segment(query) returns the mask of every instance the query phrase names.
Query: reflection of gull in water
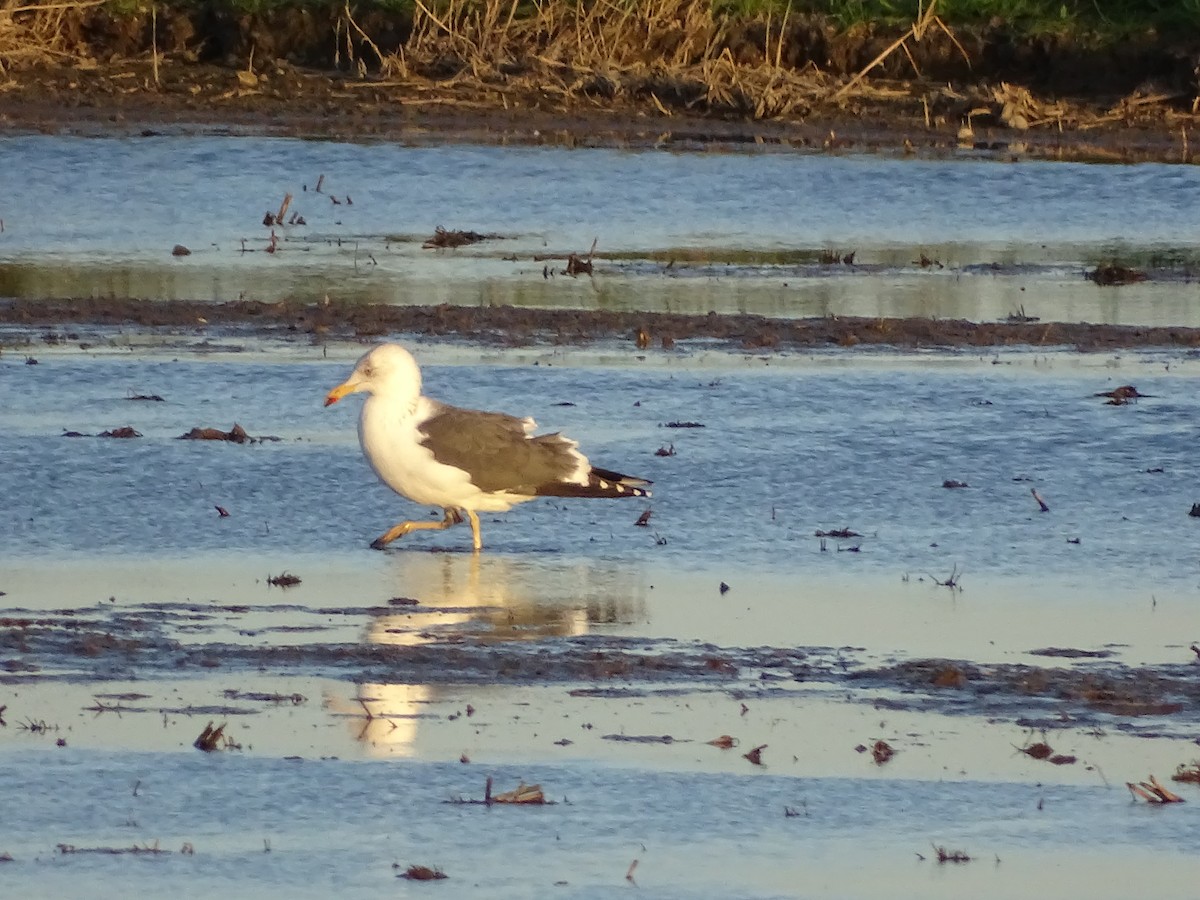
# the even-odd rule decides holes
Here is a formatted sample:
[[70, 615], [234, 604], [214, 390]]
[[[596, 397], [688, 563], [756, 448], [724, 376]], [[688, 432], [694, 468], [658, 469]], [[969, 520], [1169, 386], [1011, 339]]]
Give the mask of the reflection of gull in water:
[[[371, 644], [395, 645], [401, 654], [406, 646], [453, 644], [465, 638], [478, 642], [531, 642], [586, 634], [596, 626], [619, 624], [644, 614], [645, 585], [626, 561], [581, 559], [568, 562], [449, 554], [414, 554], [395, 558], [396, 593], [419, 601], [410, 611], [404, 605], [371, 621], [364, 639]], [[443, 719], [436, 706], [466, 695], [454, 685], [360, 683], [351, 695], [327, 697], [328, 707], [346, 718], [356, 737], [378, 753], [416, 754], [421, 719]], [[469, 690], [472, 698], [506, 689], [495, 685], [472, 685]], [[463, 748], [446, 748], [446, 755], [452, 757]]]
[[581, 497], [598, 498], [649, 497], [645, 480], [594, 467], [578, 450], [576, 442], [556, 433], [534, 436], [534, 420], [451, 406], [421, 395], [421, 373], [411, 354], [397, 344], [382, 344], [361, 357], [349, 378], [328, 393], [326, 407], [353, 392], [369, 393], [360, 415], [359, 436], [362, 449], [376, 475], [394, 491], [420, 504], [442, 506], [445, 514], [441, 521], [407, 521], [396, 525], [371, 544], [376, 550], [417, 529], [444, 529], [469, 518], [475, 551], [482, 549], [478, 511], [504, 512], [514, 505], [540, 497]]

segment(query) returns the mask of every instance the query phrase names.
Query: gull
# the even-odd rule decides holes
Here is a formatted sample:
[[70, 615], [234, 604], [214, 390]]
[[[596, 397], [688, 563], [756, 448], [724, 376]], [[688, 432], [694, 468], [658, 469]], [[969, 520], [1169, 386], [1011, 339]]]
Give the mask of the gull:
[[574, 441], [558, 433], [535, 435], [534, 419], [456, 407], [423, 395], [420, 368], [411, 354], [398, 344], [380, 344], [360, 358], [348, 379], [327, 393], [326, 408], [352, 393], [368, 393], [359, 417], [358, 432], [362, 451], [378, 478], [395, 492], [419, 504], [443, 507], [442, 521], [403, 521], [390, 529], [370, 544], [376, 550], [415, 530], [442, 530], [462, 522], [465, 516], [471, 526], [474, 551], [482, 549], [478, 512], [501, 512], [538, 497], [618, 498], [650, 496], [649, 481], [592, 466]]

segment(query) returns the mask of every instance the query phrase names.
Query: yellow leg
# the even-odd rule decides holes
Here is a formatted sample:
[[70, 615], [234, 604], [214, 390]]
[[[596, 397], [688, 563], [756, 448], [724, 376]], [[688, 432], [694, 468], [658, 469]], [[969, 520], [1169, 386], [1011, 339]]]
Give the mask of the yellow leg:
[[468, 509], [463, 511], [465, 511], [469, 519], [471, 527], [473, 539], [473, 547], [476, 552], [480, 551], [482, 547], [479, 518], [475, 511]]
[[[396, 525], [370, 544], [372, 549], [381, 550], [388, 544], [409, 533], [416, 530], [443, 530], [464, 521], [458, 510], [451, 508], [446, 508], [444, 518], [440, 521], [406, 521]], [[473, 522], [473, 531], [477, 536], [477, 527]]]

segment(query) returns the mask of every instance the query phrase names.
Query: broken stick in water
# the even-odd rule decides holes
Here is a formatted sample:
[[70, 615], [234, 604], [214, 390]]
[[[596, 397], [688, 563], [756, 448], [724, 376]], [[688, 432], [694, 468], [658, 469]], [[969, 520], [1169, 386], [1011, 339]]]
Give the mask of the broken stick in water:
[[281, 225], [285, 224], [285, 216], [292, 200], [292, 193], [286, 193], [278, 212], [275, 217], [275, 223]]

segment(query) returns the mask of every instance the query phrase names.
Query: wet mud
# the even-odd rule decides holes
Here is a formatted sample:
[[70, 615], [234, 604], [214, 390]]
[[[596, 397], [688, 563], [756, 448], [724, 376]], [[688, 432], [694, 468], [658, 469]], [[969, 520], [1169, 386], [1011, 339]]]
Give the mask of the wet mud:
[[404, 306], [331, 301], [321, 303], [234, 301], [219, 303], [109, 298], [81, 298], [66, 300], [9, 299], [0, 301], [1, 342], [11, 348], [77, 345], [85, 349], [112, 341], [118, 328], [125, 339], [130, 329], [176, 336], [187, 342], [231, 337], [306, 340], [317, 343], [401, 335], [453, 337], [499, 346], [572, 345], [621, 341], [648, 352], [667, 352], [687, 341], [715, 342], [726, 348], [764, 351], [830, 347], [966, 348], [1001, 347], [1067, 348], [1080, 351], [1100, 351], [1124, 348], [1194, 348], [1200, 346], [1200, 328], [1029, 321], [975, 322], [961, 319], [824, 317], [797, 319], [735, 314], [693, 315], [630, 311], [544, 309], [503, 306]]
[[[584, 635], [496, 641], [471, 630], [437, 627], [439, 617], [452, 623], [460, 609], [405, 605], [401, 616], [395, 606], [316, 608], [287, 604], [223, 606], [177, 603], [56, 611], [0, 610], [0, 683], [14, 686], [58, 682], [101, 686], [108, 681], [151, 681], [219, 675], [234, 684], [239, 677], [322, 678], [357, 684], [568, 686], [571, 696], [630, 700], [651, 695], [686, 698], [718, 692], [734, 700], [776, 698], [815, 688], [838, 691], [847, 700], [886, 710], [975, 716], [1041, 730], [1103, 726], [1146, 737], [1187, 737], [1200, 723], [1200, 667], [1196, 663], [1128, 665], [1115, 652], [1049, 648], [1065, 664], [1048, 666], [941, 659], [881, 661], [859, 647], [735, 648], [668, 639]], [[302, 704], [303, 695], [245, 691], [225, 686], [213, 707], [189, 708], [192, 714], [223, 715], [254, 714], [265, 704]], [[330, 618], [353, 624], [381, 636], [377, 643], [326, 641]], [[162, 713], [160, 708], [128, 704], [142, 698], [96, 693], [101, 710]], [[305, 643], [288, 642], [296, 632], [308, 635]], [[242, 642], [224, 639], [232, 631]]]
[[[4, 121], [10, 130], [88, 135], [222, 134], [267, 135], [344, 140], [387, 140], [422, 146], [450, 142], [567, 147], [752, 148], [772, 145], [821, 152], [866, 152], [938, 157], [960, 153], [1097, 162], [1193, 162], [1193, 146], [1183, 140], [1181, 128], [1193, 124], [1191, 113], [1143, 110], [1086, 130], [1032, 131], [977, 127], [964, 139], [956, 116], [926, 124], [920, 98], [855, 104], [854, 109], [823, 108], [796, 120], [758, 120], [741, 116], [711, 118], [680, 111], [664, 117], [655, 109], [548, 103], [536, 90], [506, 108], [494, 97], [479, 98], [470, 88], [440, 84], [414, 98], [384, 83], [377, 86], [350, 77], [285, 69], [290, 74], [267, 94], [238, 91], [236, 70], [210, 66], [164, 67], [170, 88], [151, 90], [149, 63], [134, 61], [103, 66], [95, 71], [55, 70], [23, 75], [5, 93]], [[1108, 107], [1099, 104], [1091, 115], [1100, 116]]]

